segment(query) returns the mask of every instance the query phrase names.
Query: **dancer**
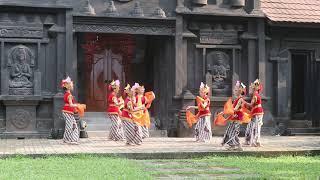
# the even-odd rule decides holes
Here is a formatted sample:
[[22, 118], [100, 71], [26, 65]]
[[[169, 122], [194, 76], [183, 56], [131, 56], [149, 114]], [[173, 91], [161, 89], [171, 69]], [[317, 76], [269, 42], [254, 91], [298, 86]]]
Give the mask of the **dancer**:
[[121, 96], [119, 99], [117, 96], [119, 92], [120, 87], [120, 83], [119, 80], [115, 80], [117, 81], [112, 81], [109, 85], [108, 89], [111, 91], [107, 99], [108, 105], [107, 112], [107, 116], [111, 121], [112, 122], [109, 138], [114, 141], [120, 141], [124, 140], [123, 124], [120, 118], [121, 112], [120, 110], [124, 103], [124, 102]]
[[124, 104], [124, 107], [122, 111], [122, 116], [124, 127], [124, 132], [126, 140], [126, 144], [129, 145], [141, 145], [142, 143], [142, 133], [140, 124], [139, 124], [133, 120], [132, 115], [132, 113], [134, 110], [135, 99], [133, 90], [130, 89], [130, 85], [128, 84], [125, 88], [124, 90], [126, 97]]
[[229, 117], [228, 120], [231, 121], [231, 122], [227, 128], [225, 134], [223, 138], [222, 146], [226, 144], [230, 145], [229, 146], [228, 150], [238, 150], [242, 151], [243, 150], [241, 146], [240, 141], [238, 136], [240, 132], [240, 122], [243, 120], [244, 114], [242, 111], [242, 106], [243, 106], [245, 102], [243, 99], [244, 94], [245, 96], [246, 90], [246, 86], [238, 81], [237, 82], [234, 88], [234, 95], [236, 98], [233, 102], [233, 106], [234, 114]]
[[190, 123], [191, 127], [193, 123], [196, 123], [195, 130], [195, 137], [197, 142], [208, 142], [212, 139], [211, 120], [210, 103], [210, 99], [208, 96], [210, 89], [208, 86], [201, 82], [201, 83], [199, 91], [199, 96], [196, 97], [197, 106], [188, 106], [187, 109], [188, 114], [190, 114], [190, 113], [189, 109], [193, 108], [194, 109], [198, 109], [198, 112], [193, 119], [195, 119], [196, 120]]
[[256, 147], [261, 147], [260, 138], [261, 127], [263, 124], [262, 119], [263, 121], [263, 116], [264, 112], [262, 106], [262, 102], [260, 94], [262, 90], [262, 86], [259, 79], [256, 79], [250, 86], [252, 97], [251, 103], [246, 103], [246, 105], [250, 108], [251, 108], [252, 121], [247, 125], [247, 127], [245, 135], [245, 145], [255, 146]]
[[150, 125], [150, 118], [149, 113], [146, 107], [146, 106], [148, 103], [147, 99], [144, 94], [145, 93], [145, 89], [144, 86], [140, 86], [137, 82], [135, 85], [136, 93], [136, 97], [135, 95], [136, 100], [136, 104], [135, 105], [137, 109], [142, 109], [141, 112], [142, 114], [143, 112], [141, 119], [142, 138], [144, 139], [149, 137], [149, 131], [148, 129]]
[[62, 80], [61, 85], [65, 92], [64, 97], [64, 101], [65, 105], [63, 107], [62, 111], [62, 115], [65, 121], [65, 131], [63, 137], [63, 141], [64, 143], [73, 144], [78, 144], [79, 138], [79, 132], [77, 124], [74, 116], [76, 111], [77, 105], [75, 102], [74, 98], [71, 93], [72, 90], [73, 92], [73, 83], [70, 78], [70, 77], [65, 78], [67, 79]]

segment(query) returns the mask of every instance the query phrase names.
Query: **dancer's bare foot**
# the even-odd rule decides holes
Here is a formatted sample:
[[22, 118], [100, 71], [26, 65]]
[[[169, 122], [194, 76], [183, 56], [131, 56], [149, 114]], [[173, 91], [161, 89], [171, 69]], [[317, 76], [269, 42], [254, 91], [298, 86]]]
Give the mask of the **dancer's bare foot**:
[[235, 146], [230, 146], [225, 149], [230, 151], [235, 149]]
[[258, 142], [252, 146], [256, 147], [261, 147], [262, 146], [261, 143]]
[[77, 142], [70, 142], [71, 145], [79, 145], [79, 143]]

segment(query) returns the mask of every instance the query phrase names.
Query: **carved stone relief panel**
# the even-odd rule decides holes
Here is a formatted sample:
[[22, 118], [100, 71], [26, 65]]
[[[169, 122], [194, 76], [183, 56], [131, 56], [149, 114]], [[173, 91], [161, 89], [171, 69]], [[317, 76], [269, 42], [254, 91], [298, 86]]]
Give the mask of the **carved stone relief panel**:
[[211, 52], [207, 53], [206, 62], [207, 70], [206, 74], [206, 78], [207, 84], [210, 84], [212, 89], [212, 95], [215, 96], [225, 96], [230, 95], [230, 94], [232, 87], [232, 73], [229, 55], [225, 52], [216, 50]]
[[196, 34], [199, 34], [199, 40], [201, 44], [205, 44], [230, 45], [234, 45], [239, 43], [239, 33], [243, 31], [243, 26], [239, 24], [227, 23], [222, 23], [218, 22], [214, 23], [199, 23], [195, 21], [191, 21], [188, 26], [188, 29], [192, 31]]
[[7, 63], [8, 68], [9, 72], [9, 95], [32, 95], [33, 93], [33, 89], [34, 85], [33, 80], [33, 72], [32, 67], [34, 67], [35, 63], [35, 56], [33, 51], [29, 48], [23, 45], [17, 45], [8, 50]]
[[6, 130], [7, 132], [24, 131], [33, 131], [35, 127], [36, 118], [35, 109], [34, 107], [28, 106], [19, 106], [18, 108], [15, 106], [7, 106], [6, 109], [6, 117], [7, 115], [6, 122]]

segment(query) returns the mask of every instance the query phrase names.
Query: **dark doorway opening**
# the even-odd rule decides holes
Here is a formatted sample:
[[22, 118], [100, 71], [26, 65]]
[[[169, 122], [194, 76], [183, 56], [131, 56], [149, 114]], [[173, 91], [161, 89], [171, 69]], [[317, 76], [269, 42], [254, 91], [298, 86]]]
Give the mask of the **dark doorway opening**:
[[303, 120], [307, 118], [307, 110], [306, 93], [306, 83], [308, 83], [307, 74], [308, 73], [307, 68], [309, 57], [307, 53], [295, 53], [293, 54], [292, 55], [292, 79], [291, 100], [292, 102], [291, 107], [292, 119], [299, 120]]

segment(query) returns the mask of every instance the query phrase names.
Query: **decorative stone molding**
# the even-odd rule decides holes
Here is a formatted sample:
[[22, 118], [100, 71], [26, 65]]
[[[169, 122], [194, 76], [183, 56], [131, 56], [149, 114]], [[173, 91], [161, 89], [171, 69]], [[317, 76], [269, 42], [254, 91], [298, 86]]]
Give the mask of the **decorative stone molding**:
[[0, 22], [4, 22], [8, 23], [12, 22], [10, 18], [9, 19], [9, 14], [8, 13], [4, 13], [0, 15]]
[[45, 19], [44, 24], [47, 25], [51, 25], [55, 24], [55, 21], [53, 15], [48, 15]]
[[74, 30], [77, 32], [87, 32], [108, 33], [121, 33], [136, 34], [157, 35], [170, 35], [170, 36], [174, 35], [175, 31], [175, 27], [169, 25], [157, 23], [147, 24], [124, 24], [120, 23], [116, 24], [115, 23], [111, 23], [109, 24], [74, 24]]
[[277, 62], [282, 63], [280, 62], [284, 63], [288, 62], [290, 53], [288, 49], [283, 49], [279, 51], [273, 50], [271, 51], [270, 54], [269, 60], [273, 62]]

